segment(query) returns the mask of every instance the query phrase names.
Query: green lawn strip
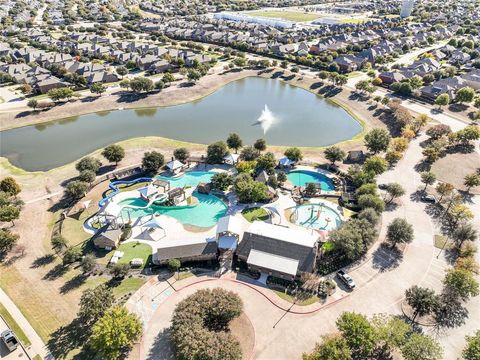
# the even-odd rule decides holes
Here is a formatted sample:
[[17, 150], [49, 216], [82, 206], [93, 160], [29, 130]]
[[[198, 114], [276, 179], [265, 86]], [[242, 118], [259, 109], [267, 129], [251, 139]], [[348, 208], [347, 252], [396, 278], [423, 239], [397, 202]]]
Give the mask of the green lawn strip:
[[247, 221], [252, 222], [256, 220], [264, 221], [268, 220], [269, 216], [268, 212], [265, 209], [256, 207], [255, 208], [251, 208], [243, 210], [242, 214]]
[[99, 262], [105, 264], [105, 265], [109, 262], [115, 251], [123, 251], [124, 253], [123, 257], [119, 259], [118, 263], [130, 263], [131, 260], [135, 258], [139, 258], [143, 259], [145, 267], [151, 260], [152, 250], [150, 245], [142, 243], [131, 242], [121, 244], [118, 248], [106, 253], [103, 257]]
[[453, 241], [442, 235], [437, 234], [435, 235], [434, 236], [434, 246], [437, 248], [442, 249], [449, 250], [454, 248], [454, 244]]
[[14, 319], [4, 306], [0, 302], [0, 314], [9, 327], [13, 331], [24, 346], [27, 347], [31, 345], [30, 341], [26, 335]]
[[190, 271], [181, 271], [177, 273], [176, 272], [174, 276], [175, 280], [179, 281], [185, 279], [189, 277], [194, 276], [194, 274]]
[[[294, 305], [305, 306], [310, 305], [315, 303], [320, 299], [316, 296], [310, 296], [310, 297], [303, 299], [299, 299], [298, 298]], [[294, 297], [281, 291], [275, 290], [273, 290], [275, 294], [284, 300], [285, 300], [291, 303], [294, 303], [295, 299]]]

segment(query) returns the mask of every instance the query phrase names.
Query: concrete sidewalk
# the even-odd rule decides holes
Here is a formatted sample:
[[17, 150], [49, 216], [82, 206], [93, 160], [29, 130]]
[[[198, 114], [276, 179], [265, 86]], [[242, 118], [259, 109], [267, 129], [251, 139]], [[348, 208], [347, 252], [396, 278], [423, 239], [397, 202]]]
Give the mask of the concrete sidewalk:
[[43, 341], [32, 327], [28, 321], [17, 307], [4, 291], [0, 288], [0, 301], [7, 310], [12, 316], [23, 331], [30, 340], [31, 344], [26, 350], [30, 358], [34, 358], [35, 355], [40, 355], [42, 359], [49, 360], [54, 360], [53, 356], [49, 352], [44, 342]]

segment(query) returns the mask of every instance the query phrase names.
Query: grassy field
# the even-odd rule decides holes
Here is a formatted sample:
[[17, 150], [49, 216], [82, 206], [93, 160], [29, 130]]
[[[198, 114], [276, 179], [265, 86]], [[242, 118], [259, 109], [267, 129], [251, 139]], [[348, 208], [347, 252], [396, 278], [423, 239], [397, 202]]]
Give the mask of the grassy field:
[[339, 23], [344, 24], [357, 24], [362, 23], [369, 20], [369, 19], [365, 17], [362, 17], [358, 18], [344, 18], [339, 21]]
[[22, 344], [26, 347], [30, 346], [31, 342], [23, 331], [19, 326], [15, 320], [3, 305], [0, 302], [0, 314], [9, 327], [16, 335]]
[[[310, 305], [315, 303], [320, 299], [316, 296], [310, 296], [310, 297], [303, 299], [297, 299], [295, 303], [295, 305], [304, 306]], [[294, 297], [281, 291], [273, 290], [279, 297], [291, 303], [294, 303], [295, 299]]]
[[303, 22], [315, 20], [319, 17], [318, 15], [309, 13], [293, 11], [255, 11], [246, 13], [251, 16], [263, 17], [274, 18], [278, 18], [294, 22]]
[[437, 248], [446, 250], [453, 249], [454, 247], [454, 243], [446, 237], [442, 235], [438, 235], [438, 234], [434, 236], [434, 246]]
[[253, 208], [246, 209], [242, 211], [242, 214], [247, 221], [252, 222], [256, 220], [264, 221], [268, 220], [269, 216], [269, 215], [266, 210], [262, 208], [255, 207]]

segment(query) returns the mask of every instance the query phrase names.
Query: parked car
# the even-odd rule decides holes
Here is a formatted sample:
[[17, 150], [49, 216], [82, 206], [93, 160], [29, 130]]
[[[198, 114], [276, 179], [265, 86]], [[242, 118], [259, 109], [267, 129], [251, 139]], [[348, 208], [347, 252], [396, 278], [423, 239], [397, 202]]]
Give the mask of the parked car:
[[349, 289], [354, 289], [356, 285], [355, 284], [354, 280], [345, 272], [342, 270], [341, 270], [337, 272], [337, 276], [342, 280]]
[[0, 334], [0, 337], [8, 349], [9, 351], [13, 351], [17, 349], [18, 345], [18, 341], [15, 335], [12, 330], [9, 329], [4, 331]]
[[378, 188], [382, 190], [386, 190], [388, 188], [388, 184], [380, 184], [379, 183]]
[[421, 198], [422, 201], [425, 202], [430, 203], [434, 203], [436, 202], [436, 198], [432, 195], [423, 195]]

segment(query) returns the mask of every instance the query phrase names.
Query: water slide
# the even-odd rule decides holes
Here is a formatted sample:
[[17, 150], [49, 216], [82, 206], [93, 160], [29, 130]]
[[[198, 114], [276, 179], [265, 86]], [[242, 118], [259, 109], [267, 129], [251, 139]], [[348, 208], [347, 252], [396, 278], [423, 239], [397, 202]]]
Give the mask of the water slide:
[[147, 177], [126, 181], [128, 180], [124, 180], [114, 181], [109, 184], [109, 188], [112, 192], [104, 198], [100, 200], [98, 204], [100, 206], [98, 207], [103, 207], [108, 201], [120, 191], [117, 186], [120, 185], [133, 185], [137, 183], [146, 182], [150, 182], [154, 180], [153, 178], [145, 178]]
[[169, 198], [167, 194], [165, 193], [161, 193], [163, 194], [157, 194], [156, 196], [149, 200], [149, 202], [144, 206], [136, 206], [126, 205], [122, 208], [128, 208], [136, 210], [139, 209], [145, 209], [150, 207], [153, 205], [160, 205], [166, 202]]

